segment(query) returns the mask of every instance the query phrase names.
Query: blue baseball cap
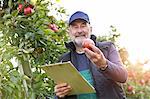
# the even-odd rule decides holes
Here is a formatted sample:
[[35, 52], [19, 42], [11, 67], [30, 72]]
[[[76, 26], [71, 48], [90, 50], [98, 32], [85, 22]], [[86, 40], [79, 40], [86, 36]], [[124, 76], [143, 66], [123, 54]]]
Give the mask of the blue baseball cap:
[[74, 21], [78, 19], [83, 19], [84, 20], [88, 23], [90, 23], [89, 16], [85, 13], [81, 11], [76, 11], [78, 12], [73, 13], [70, 18], [69, 21], [69, 25]]

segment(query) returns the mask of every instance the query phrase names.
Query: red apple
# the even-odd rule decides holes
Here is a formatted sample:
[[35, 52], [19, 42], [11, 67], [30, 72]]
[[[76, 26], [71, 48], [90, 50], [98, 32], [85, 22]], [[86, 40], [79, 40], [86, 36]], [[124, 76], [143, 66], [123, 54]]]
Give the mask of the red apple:
[[133, 88], [130, 84], [127, 88], [128, 93], [129, 92], [132, 92], [133, 90]]
[[48, 27], [55, 32], [58, 32], [59, 30], [57, 25], [55, 24], [49, 24], [49, 26]]
[[145, 80], [143, 79], [142, 79], [138, 82], [142, 85], [146, 84], [145, 83]]
[[53, 24], [48, 24], [48, 26], [51, 30], [53, 28]]
[[84, 39], [82, 44], [83, 48], [87, 48], [91, 50], [93, 49], [91, 47], [90, 44], [95, 45], [94, 41], [88, 38], [86, 39]]
[[21, 12], [22, 12], [23, 6], [23, 4], [19, 4], [18, 7], [18, 11]]
[[58, 32], [60, 30], [56, 27], [55, 27], [52, 29], [54, 32]]
[[28, 6], [29, 7], [24, 8], [24, 14], [27, 15], [31, 14], [32, 12], [32, 8]]

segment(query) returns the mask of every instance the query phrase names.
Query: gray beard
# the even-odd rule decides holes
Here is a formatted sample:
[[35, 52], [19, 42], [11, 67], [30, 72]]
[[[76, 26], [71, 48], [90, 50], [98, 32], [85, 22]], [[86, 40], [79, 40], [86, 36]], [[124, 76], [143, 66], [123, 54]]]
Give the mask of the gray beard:
[[87, 38], [85, 37], [78, 37], [73, 40], [75, 41], [73, 41], [76, 46], [81, 48], [82, 46], [83, 40]]

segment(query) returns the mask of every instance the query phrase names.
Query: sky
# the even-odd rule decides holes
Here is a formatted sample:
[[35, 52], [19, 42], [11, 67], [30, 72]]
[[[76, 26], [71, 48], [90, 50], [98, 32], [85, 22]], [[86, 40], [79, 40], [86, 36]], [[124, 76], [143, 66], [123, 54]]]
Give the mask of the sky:
[[98, 35], [96, 36], [105, 35], [110, 31], [110, 25], [112, 25], [116, 27], [117, 29], [121, 34], [121, 38], [120, 43], [122, 47], [126, 47], [129, 53], [130, 59], [134, 61], [135, 60], [139, 60], [150, 59], [150, 43], [149, 45], [150, 39], [149, 35], [150, 33], [150, 16], [149, 12], [150, 12], [149, 0], [61, 0], [59, 4], [65, 8], [67, 13], [70, 15], [76, 11], [80, 10], [85, 12], [89, 15], [92, 27], [93, 27], [93, 34]]

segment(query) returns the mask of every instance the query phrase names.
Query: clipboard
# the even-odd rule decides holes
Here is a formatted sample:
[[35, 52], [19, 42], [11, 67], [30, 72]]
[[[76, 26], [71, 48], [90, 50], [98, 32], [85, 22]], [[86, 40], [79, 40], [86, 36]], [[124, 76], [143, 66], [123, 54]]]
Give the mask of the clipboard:
[[70, 91], [69, 95], [76, 95], [81, 94], [94, 93], [96, 92], [93, 86], [83, 77], [81, 75], [78, 71], [73, 65], [71, 62], [65, 62], [61, 63], [58, 63], [52, 64], [41, 66], [41, 67], [46, 73], [49, 77], [53, 79], [55, 83], [59, 84], [60, 83], [68, 83], [72, 88], [71, 93]]

